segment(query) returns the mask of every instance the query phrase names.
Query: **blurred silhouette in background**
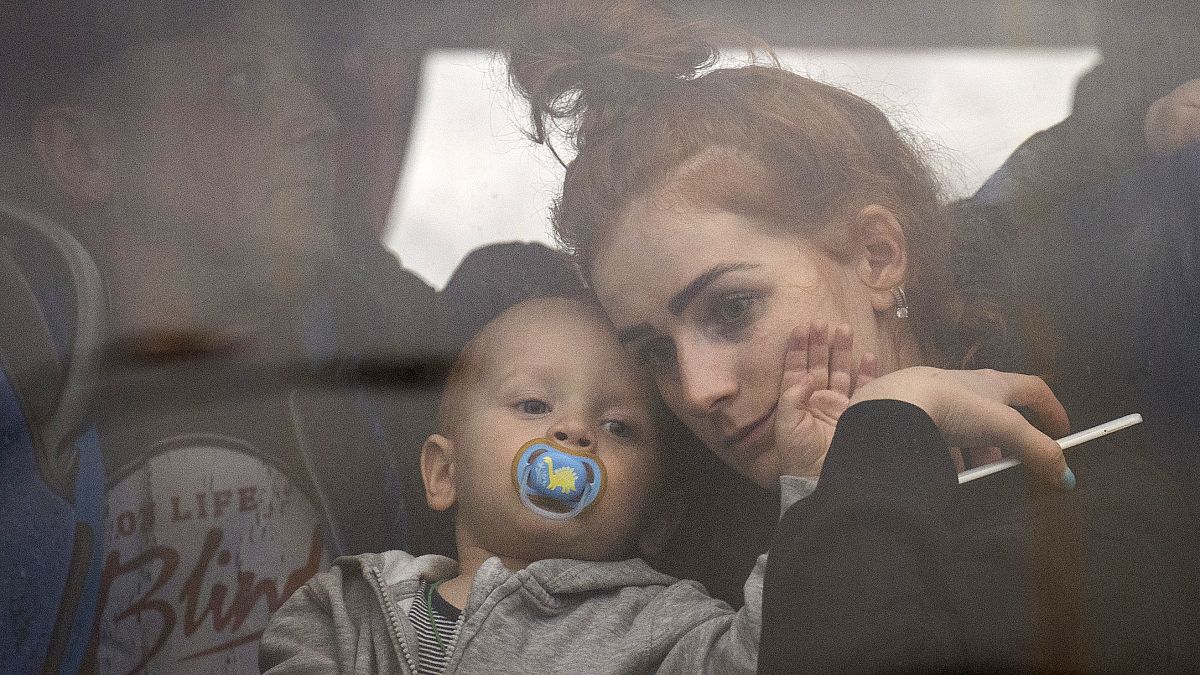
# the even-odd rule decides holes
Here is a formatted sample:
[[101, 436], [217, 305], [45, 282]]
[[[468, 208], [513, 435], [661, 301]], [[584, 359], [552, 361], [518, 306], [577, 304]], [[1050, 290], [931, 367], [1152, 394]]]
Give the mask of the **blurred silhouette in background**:
[[431, 390], [440, 362], [433, 290], [400, 266], [378, 241], [399, 171], [418, 90], [420, 55], [442, 9], [371, 1], [324, 6], [281, 0], [122, 2], [26, 2], [4, 18], [1, 201], [6, 318], [0, 330], [4, 542], [0, 546], [0, 670], [256, 671], [257, 639], [271, 611], [335, 555], [393, 548], [437, 548], [438, 533], [427, 525], [415, 455], [432, 424]]
[[[543, 281], [508, 274], [527, 264], [567, 273], [538, 246], [501, 246], [469, 258], [436, 305], [434, 290], [402, 267], [381, 243], [416, 106], [422, 51], [464, 41], [459, 33], [484, 30], [513, 3], [391, 2], [303, 3], [291, 0], [23, 0], [0, 18], [0, 464], [0, 671], [256, 671], [257, 639], [271, 610], [337, 554], [400, 548], [416, 553], [449, 551], [449, 528], [425, 507], [416, 464], [420, 443], [433, 427], [436, 381], [460, 333]], [[1165, 460], [1195, 484], [1197, 351], [1194, 312], [1158, 331], [1146, 328], [1162, 306], [1198, 308], [1196, 148], [1156, 161], [1152, 151], [1175, 151], [1197, 136], [1186, 112], [1200, 96], [1183, 84], [1199, 75], [1193, 3], [1114, 2], [1101, 7], [1103, 64], [1080, 83], [1072, 117], [1024, 144], [970, 203], [1008, 238], [1031, 301], [1027, 321], [1043, 339], [1041, 370], [1095, 383], [1086, 407], [1101, 421], [1142, 403]], [[698, 552], [722, 515], [717, 487], [670, 549], [680, 573], [737, 591], [737, 570], [717, 569]], [[1047, 258], [1062, 249], [1093, 262], [1082, 271]], [[741, 529], [720, 536], [744, 540]]]
[[1200, 51], [1200, 5], [1190, 2], [1143, 3], [1120, 0], [1097, 6], [1101, 62], [1078, 82], [1072, 112], [1066, 120], [1026, 140], [965, 205], [987, 220], [1004, 239], [1020, 284], [1025, 335], [1032, 356], [1031, 371], [1042, 374], [1071, 412], [1073, 428], [1085, 428], [1136, 410], [1144, 415], [1147, 453], [1178, 482], [1194, 514], [1200, 515], [1200, 295], [1200, 147]]

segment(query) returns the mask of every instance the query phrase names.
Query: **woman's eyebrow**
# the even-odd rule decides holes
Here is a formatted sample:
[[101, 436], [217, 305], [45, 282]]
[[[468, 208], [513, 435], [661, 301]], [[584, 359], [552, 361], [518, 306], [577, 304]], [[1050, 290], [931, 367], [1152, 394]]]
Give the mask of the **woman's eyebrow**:
[[760, 265], [744, 263], [723, 263], [712, 267], [695, 278], [684, 288], [671, 297], [667, 303], [667, 308], [672, 315], [678, 316], [682, 313], [694, 298], [721, 276], [729, 272], [755, 268]]
[[[722, 275], [730, 272], [757, 268], [761, 265], [746, 263], [724, 263], [713, 266], [699, 275], [689, 283], [686, 287], [675, 294], [668, 300], [667, 308], [673, 315], [678, 316], [685, 310], [692, 300]], [[618, 340], [621, 344], [627, 344], [644, 336], [652, 331], [652, 325], [646, 321], [619, 330], [617, 334]]]

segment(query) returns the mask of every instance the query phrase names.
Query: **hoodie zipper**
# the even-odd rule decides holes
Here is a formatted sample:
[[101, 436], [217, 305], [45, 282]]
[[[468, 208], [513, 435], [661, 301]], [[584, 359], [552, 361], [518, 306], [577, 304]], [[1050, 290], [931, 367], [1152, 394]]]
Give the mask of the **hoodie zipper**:
[[409, 651], [404, 640], [400, 623], [395, 607], [395, 603], [390, 600], [382, 580], [382, 575], [378, 568], [372, 567], [370, 571], [376, 587], [376, 591], [379, 596], [395, 643], [410, 672], [414, 674], [418, 672], [416, 663]]

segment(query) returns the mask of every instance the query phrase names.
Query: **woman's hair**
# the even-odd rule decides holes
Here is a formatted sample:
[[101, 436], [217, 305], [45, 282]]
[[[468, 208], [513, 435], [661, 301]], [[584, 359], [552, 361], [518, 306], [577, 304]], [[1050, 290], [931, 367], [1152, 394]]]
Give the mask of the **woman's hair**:
[[[924, 162], [878, 108], [853, 94], [782, 69], [770, 51], [751, 37], [704, 22], [678, 19], [650, 4], [633, 0], [549, 0], [532, 9], [506, 43], [511, 82], [531, 103], [532, 139], [549, 144], [556, 132], [571, 144], [577, 154], [567, 167], [563, 191], [553, 210], [554, 231], [588, 275], [607, 230], [634, 200], [667, 191], [684, 202], [754, 217], [809, 238], [836, 257], [851, 254], [848, 223], [865, 205], [879, 204], [893, 211], [904, 229], [910, 269], [906, 283], [914, 331], [931, 365], [1012, 367], [1005, 310], [1007, 276], [979, 223], [956, 217], [942, 205], [939, 185]], [[768, 57], [768, 62], [736, 67], [715, 67], [723, 48]]]

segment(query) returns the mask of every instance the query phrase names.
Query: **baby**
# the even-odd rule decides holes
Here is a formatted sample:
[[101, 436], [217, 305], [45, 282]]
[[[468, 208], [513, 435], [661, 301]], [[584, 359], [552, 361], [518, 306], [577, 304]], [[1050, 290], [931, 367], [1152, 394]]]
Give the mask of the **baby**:
[[[761, 617], [761, 586], [767, 556], [761, 556], [745, 586], [746, 607], [738, 611], [707, 595], [701, 585], [660, 574], [635, 555], [649, 530], [647, 517], [673, 466], [661, 454], [649, 389], [598, 309], [586, 302], [562, 297], [527, 300], [500, 314], [475, 336], [455, 363], [442, 400], [440, 434], [431, 435], [423, 445], [421, 467], [429, 505], [438, 510], [454, 509], [458, 559], [393, 551], [342, 558], [295, 593], [275, 614], [261, 642], [260, 665], [265, 670], [433, 673], [560, 672], [754, 672], [756, 664]], [[806, 493], [803, 483], [782, 479], [784, 508]]]

